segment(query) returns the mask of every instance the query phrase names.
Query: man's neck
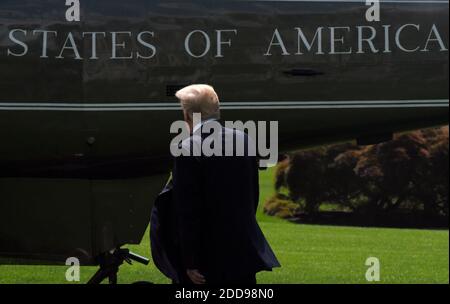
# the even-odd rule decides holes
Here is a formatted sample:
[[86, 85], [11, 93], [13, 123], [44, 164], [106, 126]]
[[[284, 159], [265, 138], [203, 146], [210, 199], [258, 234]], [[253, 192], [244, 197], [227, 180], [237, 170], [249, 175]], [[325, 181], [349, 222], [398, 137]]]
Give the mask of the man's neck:
[[214, 118], [208, 118], [210, 119], [203, 120], [199, 123], [193, 127], [193, 132], [191, 133], [194, 133], [198, 131], [204, 124], [208, 122], [218, 120]]

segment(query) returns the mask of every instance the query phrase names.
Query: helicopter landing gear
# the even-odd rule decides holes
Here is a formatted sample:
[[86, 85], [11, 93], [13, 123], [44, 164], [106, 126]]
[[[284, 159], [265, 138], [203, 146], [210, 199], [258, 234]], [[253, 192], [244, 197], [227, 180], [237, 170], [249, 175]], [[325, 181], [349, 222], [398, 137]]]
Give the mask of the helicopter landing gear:
[[87, 284], [101, 284], [107, 277], [110, 284], [117, 284], [117, 275], [119, 271], [120, 266], [125, 262], [131, 265], [133, 261], [146, 265], [148, 265], [150, 261], [146, 258], [138, 255], [131, 252], [127, 249], [119, 248], [111, 252], [105, 254], [99, 258], [100, 269], [98, 270], [88, 282]]

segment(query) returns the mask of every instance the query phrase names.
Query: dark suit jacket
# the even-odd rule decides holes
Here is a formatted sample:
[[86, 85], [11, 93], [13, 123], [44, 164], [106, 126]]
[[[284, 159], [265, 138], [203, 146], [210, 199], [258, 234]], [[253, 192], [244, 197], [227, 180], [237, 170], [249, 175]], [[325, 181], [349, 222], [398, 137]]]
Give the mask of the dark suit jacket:
[[156, 200], [153, 207], [151, 216], [150, 237], [150, 241], [153, 261], [156, 267], [166, 276], [176, 283], [180, 283], [182, 281], [183, 269], [181, 269], [181, 261], [179, 253], [180, 249], [177, 237], [177, 228], [173, 211], [174, 210], [173, 205], [172, 193], [173, 185], [171, 180], [159, 195]]
[[[186, 156], [175, 157], [173, 175], [173, 211], [176, 218], [181, 258], [181, 267], [185, 269], [199, 269], [206, 277], [207, 282], [232, 282], [238, 278], [244, 278], [263, 270], [269, 270], [280, 265], [259, 227], [255, 216], [259, 199], [259, 188], [258, 161], [256, 156], [249, 156], [247, 149], [244, 157], [202, 156], [198, 157]], [[220, 136], [222, 140], [222, 150], [224, 150], [230, 134], [234, 143], [242, 139], [246, 146], [252, 140], [244, 133], [239, 131], [227, 129], [222, 127]], [[201, 135], [197, 132], [181, 144], [184, 149], [189, 149], [195, 146], [199, 147], [208, 135]], [[233, 153], [236, 149], [233, 144]]]

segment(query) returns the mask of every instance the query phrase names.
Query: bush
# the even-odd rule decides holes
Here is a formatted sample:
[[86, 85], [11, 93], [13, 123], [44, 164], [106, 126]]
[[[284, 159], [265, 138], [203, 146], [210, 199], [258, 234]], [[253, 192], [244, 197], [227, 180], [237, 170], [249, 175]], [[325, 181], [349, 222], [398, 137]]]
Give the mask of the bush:
[[287, 197], [276, 195], [267, 200], [264, 207], [264, 213], [272, 216], [276, 216], [282, 218], [287, 219], [295, 217], [300, 211], [300, 206], [292, 201]]
[[276, 176], [276, 188], [279, 193], [281, 189], [287, 188], [288, 198], [308, 214], [313, 214], [318, 212], [322, 203], [326, 202], [361, 213], [376, 213], [393, 212], [400, 209], [432, 216], [443, 215], [448, 216], [449, 195], [449, 161], [448, 157], [449, 139], [448, 128], [430, 129], [397, 135], [393, 141], [372, 146], [360, 147], [353, 144], [343, 144], [296, 152], [290, 156], [288, 160], [281, 163], [277, 169]]

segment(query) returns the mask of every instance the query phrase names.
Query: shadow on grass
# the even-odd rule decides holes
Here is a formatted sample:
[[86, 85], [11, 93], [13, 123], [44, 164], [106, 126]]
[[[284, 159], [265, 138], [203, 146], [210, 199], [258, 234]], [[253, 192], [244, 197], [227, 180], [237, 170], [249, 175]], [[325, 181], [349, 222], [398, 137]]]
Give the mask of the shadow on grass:
[[370, 227], [401, 228], [428, 229], [449, 229], [449, 221], [448, 217], [442, 216], [427, 216], [423, 214], [414, 214], [406, 212], [384, 213], [359, 214], [357, 213], [336, 211], [322, 211], [311, 215], [303, 213], [296, 214], [295, 217], [289, 218], [288, 220], [295, 223], [334, 226]]

